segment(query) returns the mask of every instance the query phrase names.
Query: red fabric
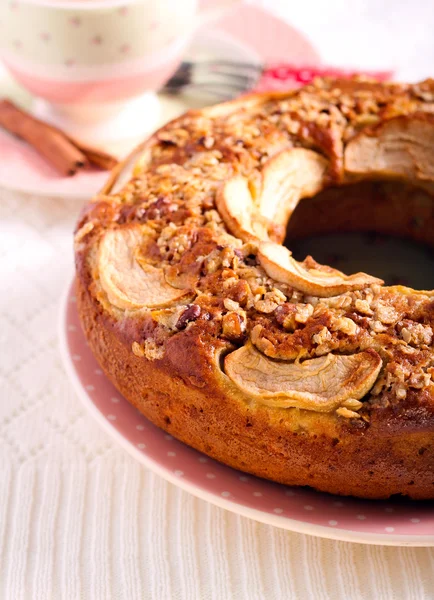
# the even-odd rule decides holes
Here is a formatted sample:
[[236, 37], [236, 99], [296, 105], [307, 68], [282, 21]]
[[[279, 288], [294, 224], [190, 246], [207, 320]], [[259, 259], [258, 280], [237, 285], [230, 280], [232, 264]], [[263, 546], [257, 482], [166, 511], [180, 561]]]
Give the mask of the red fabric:
[[256, 91], [275, 90], [293, 88], [309, 83], [316, 77], [342, 77], [346, 78], [362, 74], [376, 79], [383, 82], [392, 76], [392, 72], [381, 71], [367, 72], [368, 71], [345, 70], [329, 67], [296, 66], [284, 63], [278, 63], [270, 66], [266, 68], [256, 88]]

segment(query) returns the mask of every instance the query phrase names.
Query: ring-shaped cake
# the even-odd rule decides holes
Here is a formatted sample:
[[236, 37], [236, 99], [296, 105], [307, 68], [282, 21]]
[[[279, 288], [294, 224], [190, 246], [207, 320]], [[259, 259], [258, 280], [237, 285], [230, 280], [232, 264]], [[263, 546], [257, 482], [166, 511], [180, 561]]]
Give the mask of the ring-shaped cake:
[[382, 281], [365, 273], [347, 275], [311, 258], [297, 262], [287, 247], [295, 237], [332, 228], [378, 230], [405, 235], [432, 245], [434, 160], [434, 83], [430, 80], [416, 85], [384, 84], [360, 80], [323, 80], [289, 93], [263, 93], [186, 114], [161, 128], [114, 173], [104, 190], [87, 205], [78, 224], [75, 239], [79, 312], [87, 339], [102, 368], [121, 393], [151, 421], [184, 442], [231, 467], [289, 485], [306, 485], [332, 493], [382, 499], [397, 493], [420, 499], [434, 498], [434, 355], [433, 350], [434, 292], [384, 285]]

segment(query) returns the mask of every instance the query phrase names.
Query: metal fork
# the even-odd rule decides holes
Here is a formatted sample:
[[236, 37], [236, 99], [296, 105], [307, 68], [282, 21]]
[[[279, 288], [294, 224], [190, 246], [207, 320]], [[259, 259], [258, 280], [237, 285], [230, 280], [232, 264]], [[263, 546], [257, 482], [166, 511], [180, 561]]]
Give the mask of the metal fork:
[[175, 73], [168, 81], [162, 89], [163, 93], [178, 94], [185, 91], [196, 90], [202, 93], [206, 93], [224, 99], [229, 99], [253, 88], [261, 77], [264, 69], [263, 64], [225, 60], [204, 60], [195, 62], [191, 61], [183, 61]]

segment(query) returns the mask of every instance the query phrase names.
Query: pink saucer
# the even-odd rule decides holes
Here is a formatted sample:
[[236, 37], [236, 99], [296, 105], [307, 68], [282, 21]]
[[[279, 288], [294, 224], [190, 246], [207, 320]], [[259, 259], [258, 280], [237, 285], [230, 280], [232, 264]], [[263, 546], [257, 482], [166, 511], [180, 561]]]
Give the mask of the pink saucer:
[[[210, 35], [216, 48], [219, 36], [226, 55], [230, 49], [230, 56], [235, 59], [267, 62], [278, 59], [294, 63], [319, 64], [319, 55], [309, 41], [300, 33], [292, 27], [259, 7], [242, 4], [217, 23], [200, 30], [196, 37], [204, 39], [204, 34]], [[59, 177], [56, 173], [34, 150], [10, 135], [0, 130], [0, 154], [2, 158], [0, 165], [0, 186], [11, 189], [32, 194], [87, 199], [99, 191], [107, 179], [107, 173], [95, 170], [81, 173], [71, 178]], [[164, 113], [160, 125], [191, 107], [176, 99], [168, 112]], [[196, 42], [194, 38], [191, 45], [194, 51]]]
[[61, 353], [65, 367], [79, 397], [103, 428], [134, 457], [146, 466], [166, 479], [198, 497], [238, 514], [272, 525], [298, 532], [334, 539], [372, 544], [403, 546], [434, 546], [434, 511], [432, 502], [414, 502], [402, 500], [380, 501], [368, 501], [333, 496], [302, 488], [290, 488], [238, 472], [207, 457], [183, 444], [150, 423], [118, 393], [104, 375], [88, 347], [80, 326], [76, 308], [74, 292], [72, 286], [67, 289], [62, 307], [60, 325]]
[[93, 170], [85, 171], [73, 177], [62, 177], [29, 145], [0, 130], [0, 155], [2, 159], [0, 163], [0, 186], [22, 192], [40, 195], [79, 198], [89, 198], [103, 186], [108, 176], [107, 171]]

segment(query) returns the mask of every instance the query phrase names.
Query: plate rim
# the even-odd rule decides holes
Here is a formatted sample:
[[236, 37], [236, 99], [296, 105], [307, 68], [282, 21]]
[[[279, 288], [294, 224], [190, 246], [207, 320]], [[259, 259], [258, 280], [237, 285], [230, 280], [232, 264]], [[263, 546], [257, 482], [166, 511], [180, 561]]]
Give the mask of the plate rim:
[[[81, 201], [90, 199], [93, 194], [77, 191], [73, 191], [63, 188], [61, 183], [58, 189], [54, 190], [47, 189], [47, 187], [40, 186], [37, 188], [34, 186], [27, 185], [21, 178], [13, 182], [12, 181], [0, 178], [0, 183], [1, 189], [12, 193], [25, 194], [30, 196], [56, 198], [68, 200], [76, 200]], [[91, 171], [91, 176], [98, 177], [102, 180], [104, 175], [106, 180], [108, 177], [110, 172], [100, 171], [95, 169]], [[26, 143], [18, 139], [14, 139], [11, 135], [11, 143], [15, 143], [17, 145]], [[10, 135], [3, 131], [0, 131], [0, 135]], [[64, 179], [61, 175], [60, 180]]]
[[75, 283], [75, 275], [68, 278], [60, 299], [57, 322], [58, 334], [58, 346], [63, 367], [74, 390], [83, 405], [103, 430], [131, 456], [144, 466], [170, 483], [180, 488], [198, 498], [218, 507], [265, 524], [296, 533], [309, 535], [326, 539], [370, 545], [378, 545], [394, 547], [434, 547], [434, 535], [420, 536], [416, 535], [384, 534], [357, 531], [314, 524], [248, 507], [229, 499], [218, 496], [199, 487], [184, 478], [179, 478], [157, 462], [142, 452], [123, 436], [118, 430], [102, 413], [95, 405], [90, 396], [82, 385], [69, 352], [66, 325], [68, 304], [71, 291]]

